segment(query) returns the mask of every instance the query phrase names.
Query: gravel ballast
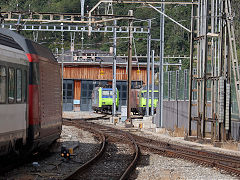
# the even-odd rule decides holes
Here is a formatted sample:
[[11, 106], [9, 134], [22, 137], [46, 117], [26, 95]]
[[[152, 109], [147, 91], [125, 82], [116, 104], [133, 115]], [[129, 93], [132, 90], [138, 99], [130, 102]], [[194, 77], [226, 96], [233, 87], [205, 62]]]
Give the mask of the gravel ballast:
[[[63, 179], [67, 174], [81, 165], [93, 157], [98, 150], [100, 146], [99, 142], [95, 139], [93, 134], [82, 130], [72, 126], [65, 126], [63, 125], [61, 137], [56, 143], [55, 148], [51, 149], [52, 153], [48, 156], [34, 163], [36, 164], [34, 167], [33, 162], [24, 165], [11, 171], [4, 176], [0, 176], [0, 179], [14, 179], [23, 180], [27, 179], [30, 180], [35, 179], [39, 180], [46, 179]], [[74, 157], [73, 155], [70, 161], [69, 161], [61, 157], [60, 154], [61, 148], [62, 146], [67, 147], [74, 147], [79, 146], [74, 152]]]
[[201, 166], [184, 160], [165, 157], [160, 156], [160, 155], [147, 152], [142, 152], [142, 155], [136, 169], [132, 175], [131, 176], [131, 180], [135, 179], [140, 180], [172, 180], [179, 179], [184, 180], [188, 179], [199, 180], [225, 180], [240, 179], [227, 174], [222, 173], [219, 171], [212, 168]]

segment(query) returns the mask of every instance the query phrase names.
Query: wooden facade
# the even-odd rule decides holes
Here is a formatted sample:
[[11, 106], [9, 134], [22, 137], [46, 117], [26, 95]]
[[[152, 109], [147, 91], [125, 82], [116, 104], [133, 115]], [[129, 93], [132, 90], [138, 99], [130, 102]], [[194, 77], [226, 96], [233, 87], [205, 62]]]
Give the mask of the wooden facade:
[[[93, 87], [95, 87], [95, 83], [104, 82], [108, 84], [112, 84], [113, 75], [112, 64], [103, 65], [87, 64], [82, 63], [76, 64], [69, 64], [64, 64], [64, 71], [63, 75], [65, 80], [72, 81], [73, 85], [73, 93], [72, 91], [73, 97], [73, 110], [77, 111], [82, 110], [91, 110], [90, 105], [91, 107], [91, 92]], [[126, 90], [127, 74], [127, 68], [123, 66], [117, 66], [117, 72], [116, 74], [117, 80], [122, 88], [120, 88], [122, 92], [121, 93], [122, 100], [120, 100], [124, 106], [126, 102], [126, 94], [127, 88]], [[132, 69], [132, 81], [139, 82], [144, 85], [146, 85], [147, 79], [147, 66], [140, 66], [139, 68], [135, 66]], [[69, 92], [69, 90], [66, 91]], [[151, 76], [150, 79], [151, 81]]]
[[[64, 67], [64, 79], [84, 80], [107, 80], [111, 81], [113, 77], [113, 74], [112, 67], [104, 67], [85, 65], [81, 65], [83, 66], [68, 67]], [[143, 81], [143, 84], [146, 84], [147, 80], [147, 74], [146, 67], [141, 67], [140, 66], [139, 71], [137, 67], [133, 67], [132, 72], [132, 81]], [[127, 80], [127, 74], [126, 67], [117, 67], [117, 80]]]

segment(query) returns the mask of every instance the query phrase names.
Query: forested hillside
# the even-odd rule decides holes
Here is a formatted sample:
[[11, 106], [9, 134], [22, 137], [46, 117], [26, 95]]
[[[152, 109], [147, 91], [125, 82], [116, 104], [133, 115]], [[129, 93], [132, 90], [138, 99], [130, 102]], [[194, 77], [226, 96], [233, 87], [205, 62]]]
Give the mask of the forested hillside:
[[[31, 0], [0, 0], [0, 6], [2, 7], [2, 11], [16, 11], [18, 6], [18, 10], [23, 11], [31, 10], [37, 12], [57, 12], [80, 13], [80, 0]], [[176, 55], [174, 56], [183, 55], [189, 56], [189, 40], [190, 34], [186, 31], [166, 18], [165, 31], [165, 55]], [[152, 19], [152, 38], [159, 39], [159, 13], [152, 9], [142, 5], [114, 4], [114, 14], [123, 15], [127, 15], [129, 9], [134, 9], [134, 17], [144, 20], [148, 19]], [[108, 51], [110, 46], [112, 46], [112, 33], [93, 33], [91, 37], [89, 37], [84, 33], [84, 48], [99, 49]], [[170, 16], [182, 24], [186, 27], [190, 28], [190, 20], [191, 6], [167, 5], [166, 8], [166, 14]], [[41, 32], [39, 35], [39, 42], [47, 46], [54, 51], [57, 48], [61, 47], [61, 33]], [[146, 35], [138, 34], [134, 34], [137, 54], [146, 54]], [[239, 12], [240, 4], [239, 0], [233, 0], [233, 6], [235, 14], [236, 34], [238, 42], [240, 42], [240, 30], [239, 21], [240, 17]], [[122, 38], [117, 41], [118, 44], [117, 49], [118, 53], [127, 53], [127, 39]], [[85, 13], [91, 9], [99, 0], [85, 0]], [[65, 49], [70, 49], [70, 33], [65, 33], [64, 42]], [[77, 48], [81, 48], [81, 34], [77, 34], [75, 43]], [[159, 46], [159, 42], [152, 42], [152, 47], [158, 54]], [[32, 34], [28, 32], [21, 32], [31, 38], [32, 38]], [[143, 21], [137, 25], [147, 26], [147, 22]], [[188, 68], [188, 61], [184, 62], [184, 67]], [[120, 21], [121, 25], [127, 25], [127, 21], [124, 22]], [[120, 36], [127, 36], [127, 34], [121, 34]], [[53, 39], [55, 43], [51, 43]]]

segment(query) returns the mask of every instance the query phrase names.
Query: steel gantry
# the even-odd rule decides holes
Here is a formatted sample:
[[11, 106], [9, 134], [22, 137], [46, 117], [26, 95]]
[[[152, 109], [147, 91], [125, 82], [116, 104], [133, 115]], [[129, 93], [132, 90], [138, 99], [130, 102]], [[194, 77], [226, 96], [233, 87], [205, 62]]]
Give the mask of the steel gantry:
[[[196, 122], [197, 126], [197, 137], [202, 138], [210, 137], [214, 140], [223, 140], [230, 139], [231, 127], [231, 101], [230, 93], [235, 91], [238, 107], [240, 107], [240, 97], [239, 93], [240, 89], [239, 70], [234, 31], [234, 26], [230, 0], [199, 0], [198, 5], [193, 5], [192, 10], [192, 22], [190, 68], [189, 95], [190, 100], [189, 107], [189, 134], [191, 137], [193, 123]], [[192, 67], [197, 69], [197, 74], [193, 75]], [[193, 60], [193, 54], [196, 53], [197, 61]], [[195, 102], [193, 101], [193, 96], [197, 97]], [[239, 112], [237, 116], [239, 120]]]
[[[105, 13], [101, 15], [99, 11], [99, 6], [102, 4], [109, 4], [106, 6], [112, 8], [112, 4], [115, 3], [141, 4], [146, 5], [155, 10], [161, 14], [161, 27], [160, 29], [161, 33], [160, 42], [160, 56], [159, 71], [162, 73], [159, 73], [159, 86], [161, 94], [159, 97], [159, 106], [163, 108], [163, 86], [162, 88], [163, 80], [163, 69], [164, 61], [163, 63], [164, 49], [164, 17], [169, 19], [184, 29], [190, 32], [190, 30], [185, 27], [175, 20], [164, 13], [164, 5], [168, 4], [189, 5], [197, 4], [196, 1], [181, 2], [181, 1], [140, 1], [128, 1], [100, 0], [89, 12], [88, 17], [83, 17], [83, 10], [79, 13], [48, 13], [24, 12], [3, 12], [2, 15], [4, 18], [5, 22], [10, 22], [7, 24], [2, 24], [2, 27], [8, 28], [14, 30], [17, 28], [13, 22], [19, 22], [20, 17], [25, 23], [21, 25], [21, 30], [36, 31], [42, 31], [67, 32], [88, 32], [89, 36], [93, 32], [110, 32], [114, 34], [114, 37], [116, 37], [116, 33], [141, 33], [148, 34], [148, 44], [150, 44], [151, 40], [150, 27], [137, 27], [132, 25], [127, 27], [107, 26], [103, 27], [100, 23], [116, 20], [125, 19], [131, 20], [134, 16], [117, 16], [112, 13]], [[162, 127], [162, 108], [160, 108], [160, 119], [157, 123], [157, 127]], [[150, 54], [151, 50], [148, 45], [148, 53], [147, 59], [150, 60]], [[162, 9], [160, 10], [154, 5], [162, 5]], [[81, 0], [81, 7], [85, 6], [84, 5], [84, 0]], [[114, 58], [116, 55], [116, 48], [114, 48]], [[40, 24], [26, 24], [31, 22], [38, 23]], [[132, 39], [129, 37], [129, 46], [131, 43]], [[115, 68], [116, 62], [113, 65], [113, 72]], [[113, 86], [115, 84], [114, 77], [113, 73]], [[128, 73], [131, 74], [131, 68], [129, 68]], [[130, 89], [128, 92], [128, 98], [130, 95]], [[132, 57], [128, 56], [129, 62]], [[113, 110], [113, 114], [115, 114], [115, 110]], [[130, 82], [131, 76], [128, 79]], [[129, 111], [130, 105], [128, 108], [128, 113]], [[149, 87], [148, 89], [148, 95], [149, 93]], [[116, 43], [114, 39], [114, 44]], [[127, 114], [130, 116], [130, 113]]]
[[[131, 52], [132, 44], [132, 34], [139, 33], [150, 34], [150, 27], [137, 27], [132, 25], [133, 15], [121, 16], [113, 15], [113, 13], [101, 14], [96, 11], [101, 4], [110, 4], [111, 8], [113, 3], [143, 4], [155, 10], [161, 14], [160, 43], [160, 59], [159, 68], [160, 72], [159, 81], [159, 92], [162, 92], [163, 65], [164, 45], [164, 17], [172, 21], [191, 34], [190, 51], [190, 63], [189, 114], [189, 127], [188, 131], [190, 136], [192, 135], [192, 126], [195, 121], [197, 125], [197, 137], [204, 138], [209, 133], [213, 139], [226, 139], [227, 135], [231, 132], [230, 101], [230, 90], [234, 87], [231, 83], [231, 71], [233, 71], [235, 89], [238, 106], [240, 108], [240, 80], [233, 23], [233, 19], [230, 0], [197, 0], [199, 1], [190, 0], [185, 2], [177, 1], [141, 1], [109, 0], [100, 0], [89, 12], [87, 17], [83, 18], [82, 13], [47, 13], [25, 12], [2, 12], [0, 18], [5, 23], [0, 26], [14, 30], [16, 29], [14, 22], [22, 21], [21, 30], [38, 31], [71, 32], [88, 32], [89, 36], [93, 32], [112, 32], [115, 38], [113, 60], [116, 56], [116, 41], [117, 33], [129, 33], [129, 52], [128, 59], [131, 63], [132, 56]], [[192, 12], [191, 29], [189, 29], [164, 13], [164, 6], [169, 4], [188, 5], [192, 5]], [[123, 26], [119, 27], [115, 24], [111, 26], [102, 25], [101, 23], [114, 21], [118, 20], [129, 20], [129, 26]], [[162, 127], [162, 111], [160, 111], [160, 119], [157, 126]], [[128, 70], [129, 75], [128, 80], [131, 83], [131, 65]], [[162, 93], [159, 97], [159, 106], [162, 106]], [[191, 101], [193, 96], [197, 97], [196, 102]], [[193, 75], [193, 68], [197, 69], [196, 75]], [[149, 47], [147, 59], [150, 59], [150, 50]], [[156, 5], [162, 5], [160, 10]], [[197, 56], [197, 61], [192, 57]], [[113, 73], [113, 85], [115, 83]], [[130, 91], [129, 86], [128, 91], [128, 98]], [[116, 62], [113, 66], [115, 69]]]

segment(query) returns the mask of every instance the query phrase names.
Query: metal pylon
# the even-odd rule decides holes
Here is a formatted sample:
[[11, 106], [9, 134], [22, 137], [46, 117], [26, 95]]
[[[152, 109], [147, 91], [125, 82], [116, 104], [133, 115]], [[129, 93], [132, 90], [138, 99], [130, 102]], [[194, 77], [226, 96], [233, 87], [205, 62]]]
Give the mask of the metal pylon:
[[[212, 138], [213, 141], [223, 141], [231, 138], [231, 96], [231, 88], [235, 85], [237, 103], [240, 108], [240, 77], [237, 54], [231, 5], [231, 0], [199, 0], [199, 5], [193, 5], [192, 17], [191, 56], [190, 66], [189, 99], [189, 134], [190, 136], [194, 135], [192, 129], [193, 124], [195, 123], [197, 127], [195, 135], [199, 138]], [[234, 84], [231, 84], [231, 76], [232, 72], [234, 77]], [[197, 69], [196, 75], [192, 72], [193, 67]], [[193, 59], [194, 52], [197, 59]]]
[[[225, 9], [227, 25], [228, 31], [230, 51], [232, 68], [234, 77], [235, 88], [236, 92], [238, 107], [240, 107], [240, 77], [238, 61], [236, 45], [234, 28], [232, 11], [231, 7], [231, 3], [230, 0], [226, 0], [225, 3]], [[239, 118], [240, 116], [240, 110], [239, 112]]]
[[106, 14], [109, 15], [113, 15], [113, 6], [112, 2], [109, 2], [107, 6], [107, 10]]

